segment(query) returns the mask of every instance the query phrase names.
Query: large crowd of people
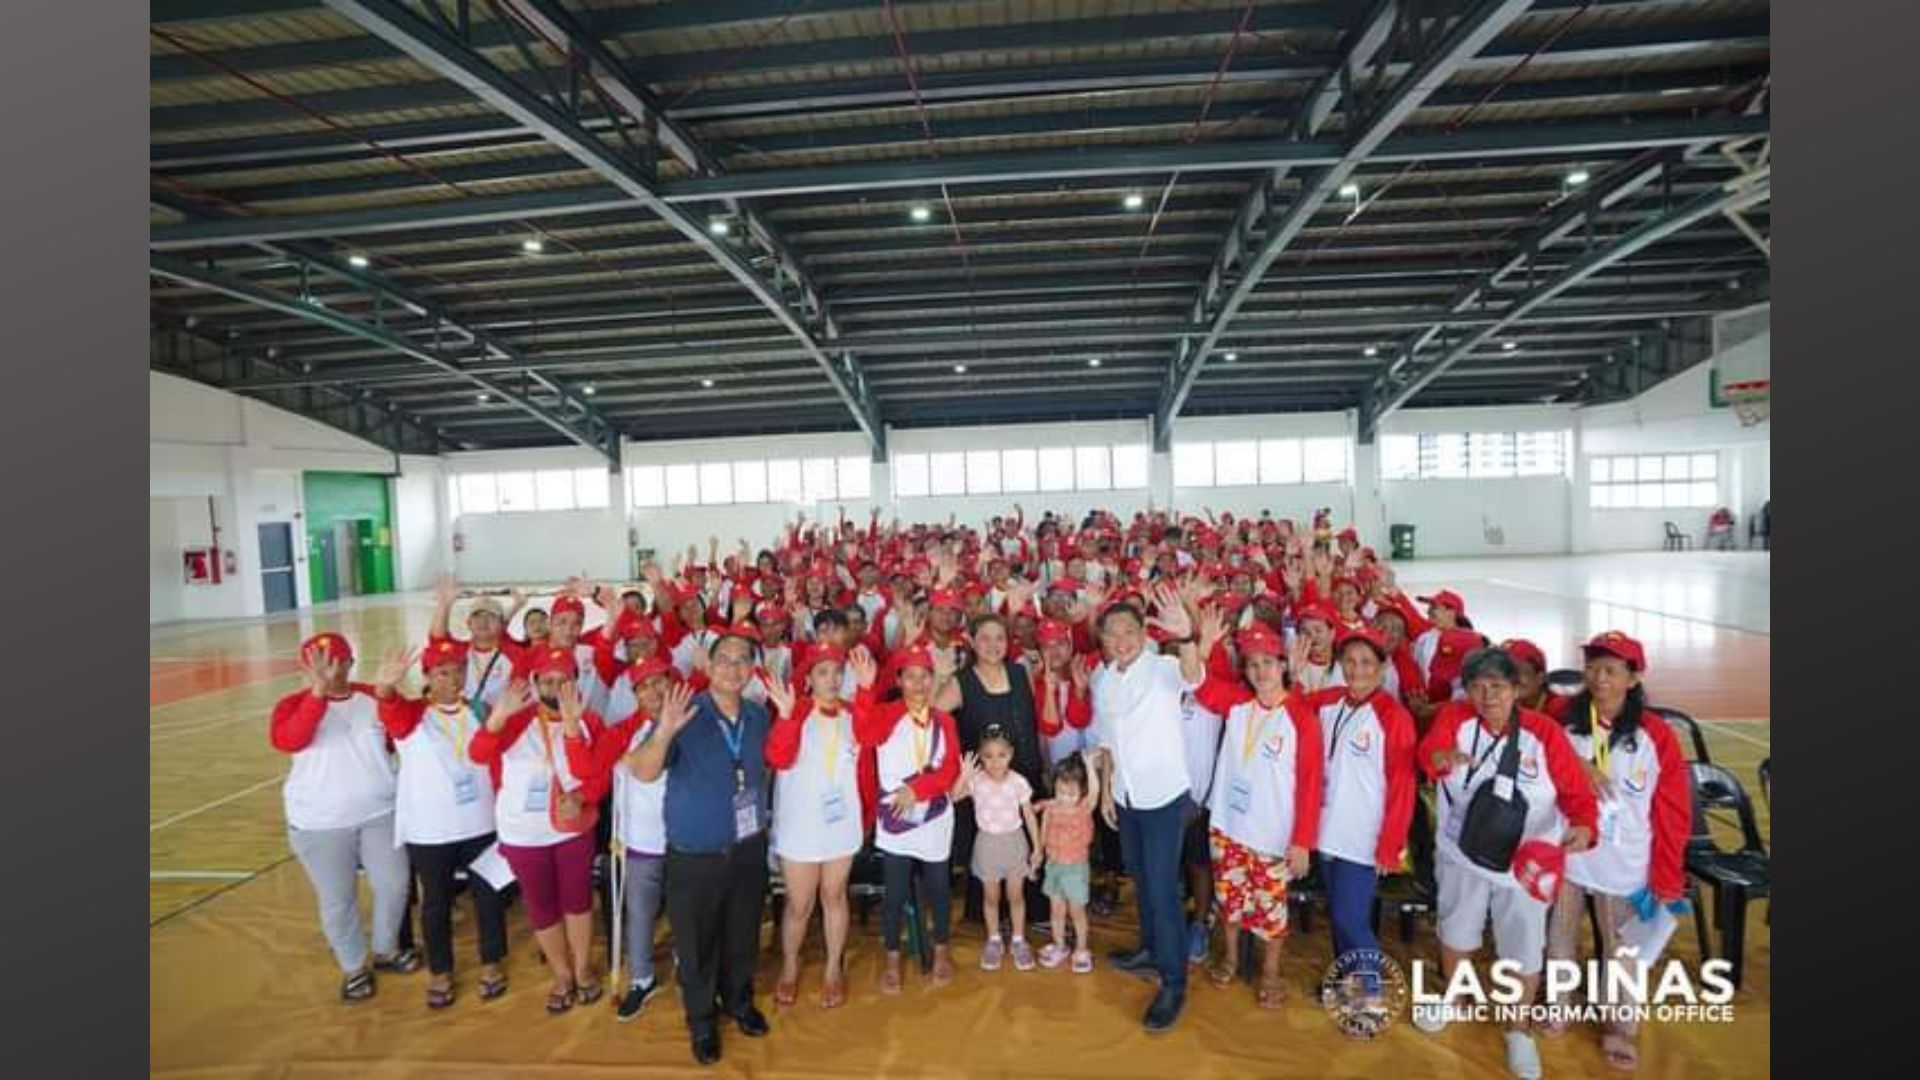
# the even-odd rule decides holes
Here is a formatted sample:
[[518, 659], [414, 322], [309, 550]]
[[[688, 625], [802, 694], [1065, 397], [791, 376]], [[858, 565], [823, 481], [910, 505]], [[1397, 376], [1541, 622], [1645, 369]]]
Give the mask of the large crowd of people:
[[[1141, 1021], [1150, 1032], [1174, 1026], [1185, 1005], [1190, 965], [1223, 990], [1234, 986], [1244, 934], [1260, 941], [1255, 1001], [1282, 1008], [1290, 885], [1317, 874], [1337, 957], [1355, 957], [1363, 988], [1378, 993], [1373, 900], [1381, 877], [1408, 873], [1432, 890], [1443, 968], [1471, 962], [1491, 924], [1494, 952], [1534, 979], [1548, 957], [1573, 957], [1590, 898], [1609, 946], [1625, 922], [1682, 902], [1691, 799], [1678, 743], [1647, 701], [1643, 647], [1612, 630], [1585, 643], [1584, 684], [1570, 697], [1548, 692], [1544, 650], [1475, 629], [1458, 592], [1409, 597], [1355, 530], [1262, 517], [1089, 514], [1081, 520], [1013, 513], [980, 526], [797, 520], [766, 550], [696, 551], [625, 586], [570, 580], [544, 607], [515, 592], [510, 607], [442, 580], [429, 640], [380, 658], [372, 684], [350, 682], [354, 648], [340, 633], [317, 633], [300, 650], [308, 685], [275, 707], [270, 738], [294, 760], [284, 793], [292, 849], [311, 880], [347, 1001], [373, 996], [377, 974], [421, 967], [403, 932], [416, 898], [432, 1009], [455, 1003], [451, 917], [461, 872], [498, 848], [551, 978], [545, 1007], [555, 1014], [599, 1000], [610, 980], [619, 1019], [633, 1019], [664, 986], [653, 960], [656, 922], [665, 913], [693, 1057], [716, 1062], [726, 1021], [750, 1038], [770, 1033], [753, 985], [771, 871], [783, 892], [775, 1005], [797, 1007], [803, 982], [817, 977], [819, 1008], [840, 1008], [855, 994], [844, 967], [855, 861], [877, 854], [885, 957], [876, 993], [901, 993], [909, 916], [931, 941], [933, 987], [959, 978], [949, 945], [954, 899], [984, 924], [981, 970], [1093, 972], [1093, 929], [1114, 910], [1121, 875], [1131, 880], [1138, 940], [1110, 941], [1109, 964], [1155, 985]], [[484, 999], [505, 993], [507, 897], [470, 870]], [[602, 974], [596, 965], [595, 862], [607, 850], [619, 968]], [[1535, 1030], [1519, 1022], [1503, 1033], [1513, 1074], [1540, 1075]], [[1611, 1065], [1636, 1066], [1636, 1031], [1615, 1023], [1600, 1032]], [[826, 961], [815, 977], [803, 972], [802, 945], [820, 912]], [[355, 900], [360, 867], [375, 894], [370, 942]]]

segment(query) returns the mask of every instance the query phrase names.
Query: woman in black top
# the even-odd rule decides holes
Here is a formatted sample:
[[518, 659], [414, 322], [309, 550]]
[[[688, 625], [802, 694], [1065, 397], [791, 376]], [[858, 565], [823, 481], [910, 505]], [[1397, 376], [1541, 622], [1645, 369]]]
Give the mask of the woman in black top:
[[[937, 679], [934, 706], [953, 715], [964, 752], [977, 752], [982, 732], [996, 725], [1009, 733], [1013, 743], [1012, 769], [1024, 777], [1038, 799], [1047, 791], [1045, 761], [1038, 729], [1038, 709], [1030, 674], [1022, 663], [1007, 659], [1012, 635], [1005, 620], [996, 614], [978, 616], [970, 626], [972, 662], [958, 669], [952, 652], [936, 653]], [[960, 814], [956, 820], [952, 865], [967, 866], [976, 830], [972, 814]], [[1025, 883], [1031, 911], [1045, 911], [1049, 907], [1038, 880], [1031, 878]], [[980, 918], [983, 907], [978, 881], [970, 881], [965, 918]]]

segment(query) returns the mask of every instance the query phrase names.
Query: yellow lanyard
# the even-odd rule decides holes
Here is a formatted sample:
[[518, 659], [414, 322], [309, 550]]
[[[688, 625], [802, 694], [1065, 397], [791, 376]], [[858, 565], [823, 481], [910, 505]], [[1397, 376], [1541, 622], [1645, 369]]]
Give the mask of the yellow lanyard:
[[1592, 743], [1593, 760], [1601, 775], [1608, 775], [1608, 764], [1610, 752], [1610, 725], [1600, 719], [1596, 706], [1590, 704], [1590, 727]]
[[537, 713], [532, 722], [538, 727], [543, 745], [543, 750], [548, 770], [557, 780], [559, 773], [552, 751], [551, 735], [547, 727], [548, 722], [543, 713]]
[[[472, 710], [463, 697], [455, 710], [450, 711], [436, 704], [431, 707], [436, 716], [436, 723], [445, 738], [454, 747], [457, 761], [464, 763], [467, 758], [467, 743], [472, 729], [468, 722]], [[452, 731], [448, 727], [449, 716], [459, 717]]]
[[929, 721], [930, 717], [930, 709], [924, 709], [917, 712], [908, 707], [907, 716], [912, 725], [911, 734], [913, 740], [916, 770], [925, 770], [930, 756], [930, 746], [931, 730]]
[[1284, 705], [1277, 705], [1270, 710], [1263, 709], [1256, 700], [1250, 703], [1251, 716], [1243, 734], [1242, 763], [1245, 764], [1251, 757], [1254, 747], [1258, 745], [1264, 732], [1268, 720], [1280, 712]]
[[842, 713], [837, 711], [831, 714], [816, 709], [816, 714], [823, 717], [828, 721], [829, 731], [824, 770], [828, 784], [831, 785], [837, 770], [837, 753], [840, 742]]

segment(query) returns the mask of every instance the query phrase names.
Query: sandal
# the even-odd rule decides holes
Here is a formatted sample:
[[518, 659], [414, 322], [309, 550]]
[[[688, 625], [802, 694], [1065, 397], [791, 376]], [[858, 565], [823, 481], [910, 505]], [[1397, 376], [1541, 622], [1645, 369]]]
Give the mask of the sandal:
[[576, 985], [574, 996], [576, 1003], [585, 1006], [594, 1004], [603, 996], [604, 988], [602, 982], [595, 981]]
[[831, 980], [823, 983], [820, 1002], [822, 1008], [829, 1010], [837, 1008], [845, 1004], [846, 1000], [846, 988], [843, 980]]
[[556, 990], [550, 993], [546, 1001], [546, 1010], [551, 1015], [560, 1015], [570, 1010], [575, 1003], [575, 993], [572, 987], [564, 990]]
[[374, 996], [376, 988], [373, 972], [369, 969], [363, 969], [345, 977], [341, 990], [342, 999], [349, 1002], [363, 1001]]
[[1216, 987], [1224, 989], [1230, 987], [1236, 978], [1236, 972], [1233, 966], [1225, 961], [1221, 961], [1208, 967], [1207, 973], [1210, 983]]
[[1607, 1032], [1602, 1037], [1602, 1051], [1609, 1065], [1615, 1069], [1623, 1071], [1636, 1071], [1638, 1066], [1637, 1042], [1634, 1038], [1618, 1032]]
[[1283, 979], [1276, 977], [1263, 977], [1257, 991], [1257, 1004], [1264, 1009], [1280, 1009], [1287, 999], [1287, 986]]
[[456, 998], [454, 986], [450, 982], [445, 986], [429, 986], [426, 993], [427, 1006], [431, 1009], [444, 1009], [454, 1004]]
[[418, 971], [422, 965], [421, 957], [417, 951], [409, 948], [400, 950], [388, 958], [374, 957], [373, 968], [380, 971], [386, 971], [401, 974], [408, 974]]
[[479, 995], [484, 1000], [491, 1000], [499, 997], [506, 991], [508, 984], [508, 978], [503, 974], [484, 975], [479, 984]]

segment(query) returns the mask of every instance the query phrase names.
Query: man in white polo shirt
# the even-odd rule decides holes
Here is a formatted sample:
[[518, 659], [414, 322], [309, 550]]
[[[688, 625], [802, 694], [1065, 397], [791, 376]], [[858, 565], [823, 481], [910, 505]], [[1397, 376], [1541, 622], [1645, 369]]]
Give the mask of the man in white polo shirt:
[[[1102, 814], [1121, 836], [1124, 861], [1135, 882], [1141, 932], [1141, 948], [1112, 956], [1118, 969], [1151, 978], [1157, 973], [1160, 987], [1143, 1020], [1149, 1033], [1171, 1028], [1184, 1004], [1187, 964], [1185, 927], [1180, 898], [1180, 863], [1185, 808], [1190, 794], [1182, 731], [1182, 695], [1205, 681], [1205, 666], [1193, 637], [1192, 621], [1177, 592], [1163, 584], [1153, 595], [1157, 616], [1151, 620], [1129, 604], [1116, 604], [1102, 612], [1096, 623], [1106, 661], [1090, 678], [1094, 719], [1088, 735], [1101, 773]], [[1181, 642], [1178, 660], [1146, 650], [1149, 622]]]

